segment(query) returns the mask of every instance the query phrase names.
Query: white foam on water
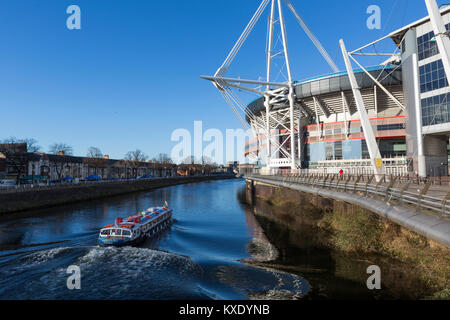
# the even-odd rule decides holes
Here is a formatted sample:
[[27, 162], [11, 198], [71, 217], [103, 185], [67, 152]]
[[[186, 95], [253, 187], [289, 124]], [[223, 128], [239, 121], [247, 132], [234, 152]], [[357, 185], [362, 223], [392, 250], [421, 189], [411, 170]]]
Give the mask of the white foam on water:
[[[156, 298], [160, 294], [176, 294], [179, 286], [195, 286], [195, 280], [202, 271], [201, 267], [186, 257], [174, 254], [144, 248], [126, 247], [121, 248], [109, 247], [90, 247], [83, 249], [82, 254], [69, 263], [78, 266], [81, 273], [81, 290], [69, 291], [66, 287], [68, 265], [59, 266], [50, 272], [46, 272], [37, 279], [24, 283], [22, 292], [18, 294], [20, 298], [57, 299], [71, 299], [75, 298], [96, 299], [119, 299], [148, 298], [147, 295], [153, 293]], [[34, 254], [32, 258], [28, 257], [28, 261], [34, 261], [38, 259], [42, 261], [55, 258], [58, 252], [62, 252], [68, 248], [61, 248], [57, 250], [48, 250]], [[33, 268], [39, 267], [34, 263]], [[80, 250], [80, 248], [73, 248], [73, 250]]]
[[53, 259], [57, 256], [64, 253], [69, 251], [72, 248], [62, 247], [60, 248], [56, 248], [34, 252], [25, 256], [21, 257], [14, 263], [14, 267], [1, 270], [0, 273], [11, 275], [15, 273], [37, 268], [41, 265], [46, 263]]
[[254, 260], [263, 262], [264, 261], [271, 261], [277, 259], [279, 255], [279, 252], [277, 248], [272, 244], [268, 241], [263, 239], [253, 238], [251, 242], [248, 245], [248, 250]]

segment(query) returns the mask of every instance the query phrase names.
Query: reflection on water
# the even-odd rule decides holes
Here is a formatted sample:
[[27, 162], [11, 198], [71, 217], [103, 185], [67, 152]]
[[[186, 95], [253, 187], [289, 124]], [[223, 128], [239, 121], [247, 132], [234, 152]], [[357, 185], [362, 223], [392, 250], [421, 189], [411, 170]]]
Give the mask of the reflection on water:
[[[253, 265], [266, 266], [296, 274], [307, 280], [311, 287], [307, 297], [313, 299], [329, 298], [346, 299], [414, 299], [428, 297], [432, 292], [412, 268], [396, 260], [386, 257], [374, 255], [357, 256], [345, 254], [330, 248], [329, 243], [330, 234], [317, 227], [317, 215], [301, 210], [288, 212], [261, 200], [256, 200], [253, 206], [245, 206], [246, 216], [257, 220], [250, 225], [257, 225], [256, 234], [263, 232], [263, 236], [257, 238], [278, 249], [278, 254], [268, 261], [264, 262], [257, 259], [248, 262]], [[382, 271], [382, 290], [368, 290], [366, 284], [368, 276], [367, 267], [371, 265], [379, 265]], [[244, 191], [240, 195], [241, 200], [245, 200], [246, 195]], [[305, 206], [305, 210], [310, 210], [309, 206]]]
[[[323, 240], [328, 236], [308, 224], [307, 212], [292, 214], [281, 213], [265, 203], [257, 203], [253, 208], [241, 202], [237, 195], [246, 188], [243, 180], [226, 180], [182, 185], [73, 205], [0, 217], [0, 299], [269, 299], [372, 298], [410, 297], [410, 293], [418, 287], [413, 275], [405, 273], [403, 266], [383, 258], [373, 257], [362, 260], [347, 257], [326, 247]], [[98, 231], [103, 225], [111, 223], [117, 217], [126, 217], [146, 208], [162, 204], [167, 201], [173, 209], [174, 222], [172, 227], [139, 247], [101, 248], [97, 246]], [[383, 270], [390, 270], [389, 275], [383, 275], [383, 290], [375, 292], [367, 290], [365, 269], [371, 264], [379, 264]], [[67, 290], [67, 266], [78, 265], [81, 271], [81, 290]], [[410, 286], [394, 284], [403, 278], [410, 282]]]
[[[269, 243], [254, 217], [246, 212], [236, 196], [245, 183], [241, 180], [227, 180], [183, 185], [73, 205], [19, 214], [0, 218], [0, 299], [251, 299], [256, 298], [279, 299], [296, 299], [304, 295], [310, 287], [300, 276], [269, 268], [250, 265], [244, 261], [253, 257], [259, 261], [273, 260], [278, 254], [276, 248]], [[97, 246], [98, 231], [103, 225], [111, 223], [117, 217], [126, 217], [151, 206], [160, 205], [167, 201], [174, 211], [174, 223], [172, 228], [147, 241], [141, 247], [101, 248]], [[81, 290], [68, 290], [66, 285], [67, 277], [67, 266], [78, 265], [81, 271]]]

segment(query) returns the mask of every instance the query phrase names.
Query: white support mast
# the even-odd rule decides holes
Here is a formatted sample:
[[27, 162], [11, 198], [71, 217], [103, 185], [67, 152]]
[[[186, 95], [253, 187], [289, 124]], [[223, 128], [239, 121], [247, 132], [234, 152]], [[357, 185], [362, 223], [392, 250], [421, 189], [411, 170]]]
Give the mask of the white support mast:
[[[269, 35], [267, 53], [267, 91], [271, 90], [270, 86], [271, 76], [272, 55], [273, 43], [273, 37], [274, 27], [275, 19], [274, 21], [275, 11], [275, 1], [277, 0], [272, 0], [271, 7], [270, 19], [269, 24]], [[268, 166], [270, 166], [271, 156], [271, 142], [272, 136], [271, 138], [270, 121], [270, 110], [271, 106], [270, 101], [270, 95], [264, 95], [264, 99], [265, 99], [264, 103], [266, 111], [266, 135], [267, 155], [266, 162]]]
[[450, 40], [441, 15], [439, 9], [435, 0], [425, 0], [426, 5], [429, 13], [431, 24], [432, 24], [440, 54], [441, 54], [443, 64], [447, 78], [450, 80]]
[[382, 162], [381, 156], [371, 124], [365, 107], [363, 99], [350, 62], [349, 55], [347, 51], [343, 40], [341, 38], [340, 44], [345, 63], [347, 69], [348, 75], [351, 85], [363, 129], [366, 142], [370, 156], [373, 169], [376, 176], [377, 181], [381, 180], [381, 175], [385, 173], [385, 171]]
[[[212, 82], [230, 106], [237, 118], [243, 125], [244, 119], [250, 122], [255, 134], [264, 133], [267, 146], [267, 167], [286, 167], [290, 166], [292, 170], [299, 168], [301, 164], [301, 145], [302, 141], [301, 132], [302, 113], [307, 113], [301, 107], [295, 93], [295, 84], [292, 76], [291, 63], [289, 55], [285, 21], [282, 4], [286, 3], [287, 6], [316, 47], [333, 70], [338, 71], [337, 67], [321, 44], [297, 12], [289, 0], [261, 0], [260, 5], [223, 63], [213, 77], [201, 76], [203, 78]], [[270, 17], [268, 31], [266, 81], [256, 81], [245, 79], [240, 79], [225, 77], [230, 66], [269, 4], [271, 2]], [[256, 115], [242, 104], [233, 92], [232, 88], [248, 91], [264, 97], [264, 104], [265, 112], [261, 111], [262, 117], [258, 121]], [[271, 76], [273, 65], [273, 59], [280, 55], [284, 55], [285, 65], [285, 71], [287, 71], [287, 81], [282, 83], [272, 82]], [[274, 32], [275, 26], [279, 26], [281, 30], [282, 42], [282, 50], [274, 54], [274, 50], [277, 45], [274, 41]], [[288, 134], [290, 138], [281, 142], [280, 137]], [[300, 116], [296, 117], [297, 107], [297, 103]], [[239, 110], [245, 113], [245, 118], [240, 114]], [[278, 133], [281, 127], [284, 134]], [[286, 146], [290, 141], [290, 150]], [[251, 85], [259, 85], [256, 89]], [[295, 129], [298, 121], [298, 130]], [[298, 133], [297, 140], [294, 134]]]
[[283, 45], [288, 76], [289, 88], [288, 98], [290, 110], [290, 126], [291, 160], [291, 168], [292, 170], [296, 169], [296, 161], [295, 157], [296, 153], [295, 136], [295, 121], [294, 117], [295, 97], [295, 93], [294, 84], [292, 80], [291, 68], [287, 43], [287, 37], [284, 18], [282, 9], [281, 4], [281, 0], [278, 0], [278, 6], [280, 22], [280, 26], [282, 34]]

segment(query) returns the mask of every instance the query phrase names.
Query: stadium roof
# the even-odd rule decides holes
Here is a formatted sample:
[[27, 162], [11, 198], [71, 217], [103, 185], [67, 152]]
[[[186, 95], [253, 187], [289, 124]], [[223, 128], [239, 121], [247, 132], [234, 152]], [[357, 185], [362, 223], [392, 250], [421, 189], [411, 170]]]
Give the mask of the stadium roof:
[[[298, 100], [304, 100], [309, 98], [323, 96], [352, 90], [347, 72], [340, 72], [337, 73], [316, 77], [296, 83], [295, 92]], [[370, 67], [366, 69], [373, 77], [379, 79], [381, 84], [388, 87], [391, 86], [402, 85], [402, 72], [400, 66], [391, 65], [381, 66]], [[360, 89], [372, 88], [376, 85], [372, 79], [361, 69], [355, 69], [355, 75]], [[250, 112], [255, 114], [265, 110], [264, 101], [264, 97], [259, 97], [248, 105], [247, 107]]]
[[[389, 34], [388, 37], [389, 37], [395, 42], [397, 46], [399, 46], [405, 34], [411, 29], [421, 25], [429, 21], [430, 20], [429, 16], [427, 16], [423, 18], [403, 27]], [[445, 5], [440, 8], [441, 15], [448, 13], [449, 12], [450, 12], [450, 5]]]

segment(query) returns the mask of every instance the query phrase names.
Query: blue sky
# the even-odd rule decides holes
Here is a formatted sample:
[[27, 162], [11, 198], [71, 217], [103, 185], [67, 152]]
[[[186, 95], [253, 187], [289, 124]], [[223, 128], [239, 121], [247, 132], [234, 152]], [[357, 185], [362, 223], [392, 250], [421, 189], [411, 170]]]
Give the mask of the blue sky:
[[[217, 128], [221, 130], [239, 128], [238, 122], [216, 89], [209, 83], [199, 78], [202, 74], [212, 75], [221, 64], [259, 4], [260, 0], [193, 0], [189, 1], [121, 0], [1, 0], [0, 6], [0, 139], [12, 136], [20, 138], [35, 138], [46, 152], [53, 142], [62, 142], [73, 145], [75, 155], [85, 155], [89, 146], [95, 146], [114, 158], [122, 158], [127, 151], [139, 148], [152, 157], [162, 152], [169, 154], [175, 143], [170, 141], [171, 132], [179, 127], [192, 131], [194, 120], [202, 120], [204, 129]], [[340, 68], [344, 67], [338, 44], [339, 38], [344, 38], [348, 48], [356, 48], [426, 15], [425, 3], [421, 0], [333, 0], [309, 1], [291, 0], [294, 5]], [[326, 73], [331, 71], [292, 17], [285, 11], [294, 79], [300, 80]], [[230, 75], [255, 78], [265, 74], [266, 12], [230, 69]], [[68, 30], [66, 26], [66, 7], [75, 3], [81, 8], [82, 30]], [[382, 30], [368, 30], [366, 8], [373, 4], [380, 6], [382, 15]], [[393, 50], [392, 45], [387, 41], [386, 49]], [[249, 101], [255, 97], [243, 95]]]

